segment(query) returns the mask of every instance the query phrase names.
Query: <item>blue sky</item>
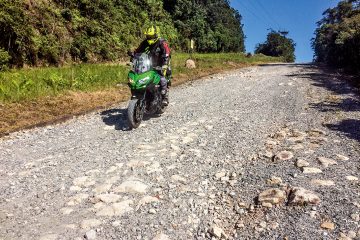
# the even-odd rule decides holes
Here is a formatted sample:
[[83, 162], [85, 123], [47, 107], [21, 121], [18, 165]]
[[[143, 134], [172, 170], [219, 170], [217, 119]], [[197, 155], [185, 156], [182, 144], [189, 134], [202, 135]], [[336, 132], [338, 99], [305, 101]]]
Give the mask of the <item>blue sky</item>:
[[269, 28], [276, 30], [289, 30], [289, 35], [296, 43], [296, 62], [312, 62], [313, 54], [310, 41], [316, 28], [316, 22], [322, 18], [322, 14], [327, 8], [336, 6], [339, 0], [230, 0], [231, 6], [238, 10], [243, 17], [244, 30], [246, 37], [245, 43], [247, 52], [253, 52], [257, 43], [264, 42]]

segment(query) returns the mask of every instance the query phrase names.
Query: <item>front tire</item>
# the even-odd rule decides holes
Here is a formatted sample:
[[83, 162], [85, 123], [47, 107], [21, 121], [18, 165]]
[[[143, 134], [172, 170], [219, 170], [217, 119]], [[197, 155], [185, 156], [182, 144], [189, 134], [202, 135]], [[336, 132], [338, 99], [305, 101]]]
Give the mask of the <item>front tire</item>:
[[161, 103], [161, 105], [157, 111], [157, 114], [163, 114], [166, 110], [167, 106], [166, 106]]
[[130, 129], [137, 128], [138, 128], [141, 123], [144, 114], [143, 109], [141, 105], [141, 103], [139, 99], [132, 99], [134, 100], [130, 100], [128, 107], [127, 115], [128, 123]]

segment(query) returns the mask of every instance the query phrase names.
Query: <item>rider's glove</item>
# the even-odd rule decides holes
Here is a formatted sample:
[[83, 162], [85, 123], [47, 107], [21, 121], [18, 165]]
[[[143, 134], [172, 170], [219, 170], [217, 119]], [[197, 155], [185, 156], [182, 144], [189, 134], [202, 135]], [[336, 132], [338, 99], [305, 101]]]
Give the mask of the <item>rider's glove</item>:
[[168, 70], [168, 65], [163, 65], [162, 68], [162, 72], [163, 76], [166, 76], [167, 68]]

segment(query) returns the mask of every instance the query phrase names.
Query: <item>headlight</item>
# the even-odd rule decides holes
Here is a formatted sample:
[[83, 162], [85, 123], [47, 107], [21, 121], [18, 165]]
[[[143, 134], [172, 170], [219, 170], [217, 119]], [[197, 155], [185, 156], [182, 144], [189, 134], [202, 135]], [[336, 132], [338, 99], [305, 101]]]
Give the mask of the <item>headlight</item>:
[[134, 85], [134, 80], [130, 78], [128, 78], [128, 83], [132, 85], [133, 83]]
[[140, 84], [144, 84], [151, 78], [148, 77], [146, 77], [138, 81]]

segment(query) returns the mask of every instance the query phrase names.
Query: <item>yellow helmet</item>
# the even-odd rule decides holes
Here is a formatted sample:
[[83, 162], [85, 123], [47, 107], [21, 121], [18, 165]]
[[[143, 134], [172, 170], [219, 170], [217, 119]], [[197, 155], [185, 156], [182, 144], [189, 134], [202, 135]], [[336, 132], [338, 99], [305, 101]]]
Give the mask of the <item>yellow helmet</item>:
[[159, 38], [160, 28], [156, 26], [152, 26], [148, 28], [147, 28], [144, 33], [146, 36], [147, 40], [149, 44], [149, 45], [153, 45]]

